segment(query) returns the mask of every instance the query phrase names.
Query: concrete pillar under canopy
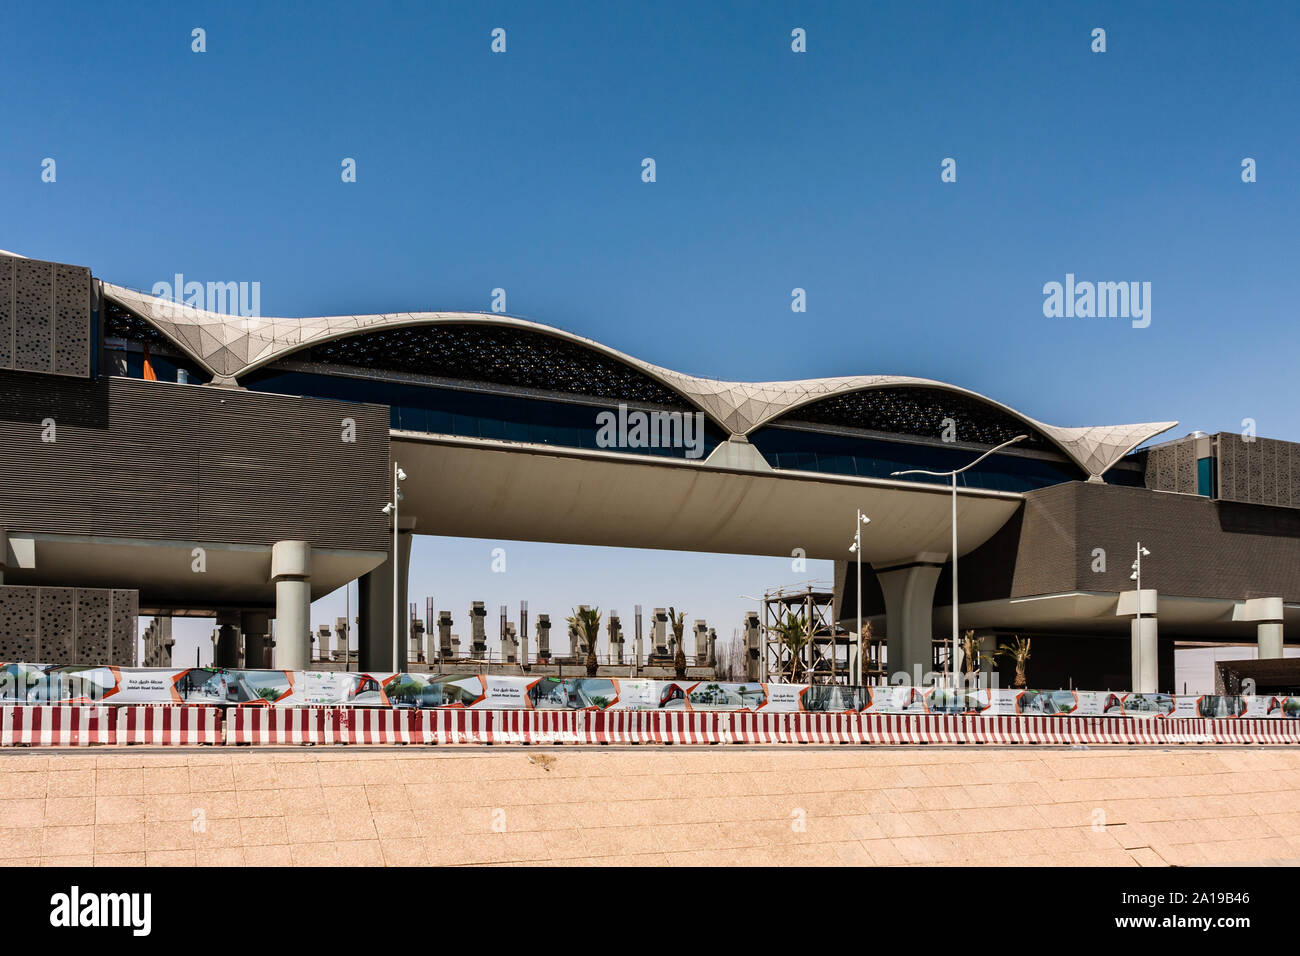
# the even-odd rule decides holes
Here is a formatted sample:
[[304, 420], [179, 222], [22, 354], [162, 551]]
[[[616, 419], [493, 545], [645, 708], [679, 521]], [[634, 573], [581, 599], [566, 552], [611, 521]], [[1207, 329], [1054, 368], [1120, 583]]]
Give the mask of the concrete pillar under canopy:
[[271, 575], [276, 592], [275, 637], [272, 659], [276, 669], [306, 669], [310, 666], [311, 644], [310, 607], [311, 603], [311, 546], [305, 541], [280, 541], [273, 546]]
[[1235, 606], [1233, 612], [1233, 621], [1256, 622], [1256, 633], [1259, 659], [1275, 659], [1284, 657], [1284, 615], [1283, 600], [1280, 596], [1249, 599]]
[[262, 669], [270, 666], [269, 652], [270, 616], [268, 612], [258, 611], [245, 611], [240, 614], [240, 626], [244, 639], [244, 666], [253, 669]]
[[214, 650], [214, 667], [237, 668], [241, 666], [239, 633], [238, 628], [240, 617], [239, 612], [224, 611], [217, 613], [217, 640]]
[[933, 604], [936, 584], [943, 566], [943, 555], [920, 555], [916, 562], [875, 570], [885, 600], [888, 665], [891, 681], [899, 672], [906, 672], [908, 683], [920, 683], [933, 669], [932, 635], [933, 631]]
[[1131, 690], [1136, 693], [1157, 693], [1159, 688], [1158, 629], [1156, 615], [1158, 604], [1157, 590], [1144, 588], [1139, 592], [1135, 590], [1120, 593], [1116, 612], [1117, 616], [1130, 616], [1132, 685]]

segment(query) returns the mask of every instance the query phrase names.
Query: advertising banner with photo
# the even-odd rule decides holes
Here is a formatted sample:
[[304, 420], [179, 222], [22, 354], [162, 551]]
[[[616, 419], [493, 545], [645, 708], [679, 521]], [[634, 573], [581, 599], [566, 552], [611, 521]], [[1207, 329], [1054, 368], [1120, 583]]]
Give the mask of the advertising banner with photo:
[[310, 706], [421, 709], [454, 707], [493, 710], [571, 711], [576, 710], [659, 710], [790, 713], [840, 713], [1035, 716], [1257, 718], [1292, 719], [1300, 717], [1300, 696], [1181, 696], [1100, 691], [919, 687], [907, 685], [853, 686], [620, 678], [560, 677], [466, 673], [431, 674], [214, 668], [134, 668], [107, 666], [0, 663], [0, 702], [31, 704], [176, 704], [295, 707]]

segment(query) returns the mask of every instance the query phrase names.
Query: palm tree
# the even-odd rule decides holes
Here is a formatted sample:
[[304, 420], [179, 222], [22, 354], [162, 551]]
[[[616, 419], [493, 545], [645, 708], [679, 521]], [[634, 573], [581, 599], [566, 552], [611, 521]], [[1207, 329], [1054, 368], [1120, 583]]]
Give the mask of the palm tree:
[[999, 646], [998, 653], [1007, 655], [1016, 663], [1016, 674], [1013, 687], [1022, 688], [1027, 687], [1026, 664], [1030, 657], [1030, 650], [1031, 640], [1015, 636], [1013, 645], [1004, 644]]
[[598, 661], [596, 655], [596, 643], [600, 629], [601, 613], [599, 608], [582, 607], [575, 610], [568, 619], [568, 623], [573, 632], [586, 641], [587, 649], [585, 664], [587, 677], [597, 677]]
[[790, 682], [799, 682], [806, 673], [807, 665], [802, 659], [803, 650], [811, 639], [811, 634], [801, 615], [787, 610], [785, 619], [778, 622], [772, 629], [776, 632], [781, 643], [790, 653], [791, 670], [790, 675]]
[[986, 653], [981, 649], [981, 642], [975, 635], [974, 629], [965, 631], [962, 638], [963, 670], [965, 674], [969, 676], [979, 671], [983, 664], [992, 661], [998, 652]]
[[671, 606], [669, 612], [669, 622], [673, 631], [676, 648], [674, 658], [674, 666], [676, 679], [684, 679], [686, 675], [686, 660], [684, 652], [684, 631], [685, 611], [679, 613]]

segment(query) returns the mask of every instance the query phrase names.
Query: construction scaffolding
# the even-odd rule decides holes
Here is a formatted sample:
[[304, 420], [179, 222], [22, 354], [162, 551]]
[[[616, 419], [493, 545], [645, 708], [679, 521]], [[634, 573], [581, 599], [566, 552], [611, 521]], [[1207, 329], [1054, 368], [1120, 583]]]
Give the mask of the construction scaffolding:
[[[834, 623], [834, 590], [815, 581], [803, 586], [771, 589], [764, 592], [762, 625], [765, 680], [780, 683], [851, 684], [853, 677], [852, 663], [857, 641], [855, 633]], [[882, 653], [883, 639], [872, 636], [867, 625], [863, 643], [863, 681], [870, 684], [883, 683], [886, 677]]]

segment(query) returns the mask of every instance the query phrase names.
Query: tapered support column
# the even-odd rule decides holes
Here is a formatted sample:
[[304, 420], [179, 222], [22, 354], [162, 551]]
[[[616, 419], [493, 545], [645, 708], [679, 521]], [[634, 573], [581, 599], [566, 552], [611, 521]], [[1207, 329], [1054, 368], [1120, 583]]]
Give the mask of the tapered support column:
[[359, 580], [359, 666], [364, 671], [386, 672], [403, 669], [404, 665], [397, 663], [407, 661], [407, 590], [413, 522], [403, 518], [398, 536], [398, 654], [396, 663], [393, 658], [393, 570], [391, 557]]
[[268, 667], [270, 663], [269, 653], [270, 617], [267, 612], [249, 611], [240, 615], [240, 626], [244, 640], [244, 664], [246, 668], [259, 669]]
[[304, 541], [281, 541], [273, 545], [271, 577], [275, 585], [276, 596], [275, 639], [272, 657], [273, 666], [278, 669], [308, 669], [311, 657], [310, 610], [311, 598], [311, 546]]
[[1283, 657], [1284, 638], [1283, 619], [1283, 599], [1279, 597], [1249, 599], [1234, 607], [1233, 617], [1235, 621], [1255, 622], [1259, 659], [1275, 659]]
[[237, 612], [219, 612], [216, 620], [218, 632], [218, 637], [214, 652], [214, 665], [218, 667], [237, 668], [241, 666], [239, 633], [238, 628], [240, 616]]
[[895, 683], [900, 673], [906, 674], [908, 683], [919, 684], [933, 669], [932, 633], [933, 629], [933, 604], [936, 585], [942, 568], [942, 556], [923, 555], [917, 562], [876, 570], [886, 607], [886, 631], [889, 679]]
[[1158, 603], [1158, 595], [1156, 589], [1144, 589], [1140, 592], [1136, 591], [1121, 592], [1116, 615], [1130, 617], [1131, 642], [1132, 690], [1137, 693], [1157, 693], [1159, 688], [1158, 633], [1156, 614]]

